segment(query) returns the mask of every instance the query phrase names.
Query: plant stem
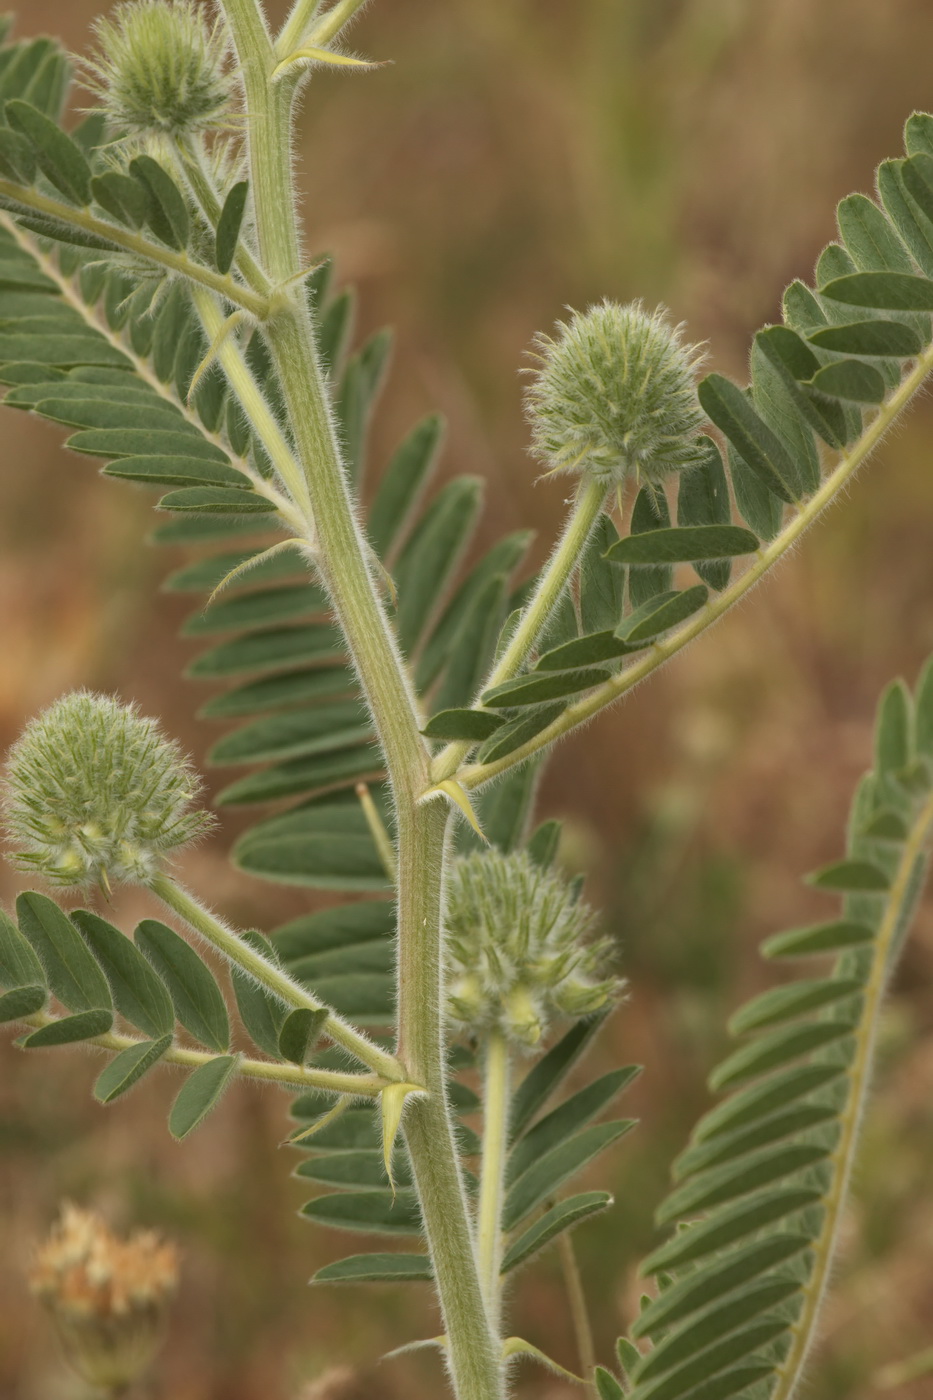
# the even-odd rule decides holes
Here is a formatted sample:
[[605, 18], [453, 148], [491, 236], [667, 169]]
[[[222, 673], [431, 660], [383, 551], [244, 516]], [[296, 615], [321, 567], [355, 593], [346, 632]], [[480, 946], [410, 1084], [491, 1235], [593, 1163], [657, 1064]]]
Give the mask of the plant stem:
[[503, 1248], [502, 1213], [505, 1189], [505, 1173], [509, 1128], [510, 1094], [510, 1055], [507, 1039], [498, 1031], [491, 1031], [486, 1042], [483, 1117], [483, 1139], [479, 1202], [477, 1217], [477, 1249], [481, 1284], [489, 1316], [496, 1328], [501, 1330], [501, 1268]]
[[420, 731], [419, 709], [374, 580], [341, 459], [325, 376], [320, 364], [308, 307], [292, 283], [301, 269], [290, 169], [292, 103], [297, 79], [269, 80], [278, 59], [257, 0], [222, 0], [243, 77], [253, 199], [261, 259], [267, 273], [283, 293], [263, 330], [281, 385], [299, 458], [307, 480], [317, 532], [318, 570], [346, 639], [385, 755], [396, 811], [398, 874], [399, 1054], [409, 1079], [427, 1091], [413, 1098], [404, 1117], [404, 1126], [448, 1336], [447, 1355], [459, 1400], [501, 1400], [503, 1391], [496, 1341], [491, 1335], [480, 1290], [457, 1147], [447, 1096], [443, 1002], [442, 895], [448, 809], [439, 802], [419, 804], [428, 783], [428, 750]]
[[396, 879], [396, 858], [393, 843], [384, 825], [369, 788], [365, 781], [356, 785], [356, 794], [359, 800], [382, 865], [388, 880], [394, 886]]
[[912, 370], [882, 406], [866, 430], [842, 458], [814, 495], [800, 507], [774, 539], [760, 550], [754, 563], [720, 594], [711, 600], [680, 628], [653, 644], [646, 654], [567, 709], [533, 739], [502, 758], [488, 764], [472, 764], [460, 770], [456, 778], [466, 789], [475, 789], [536, 754], [622, 697], [715, 623], [753, 588], [774, 564], [784, 557], [850, 481], [918, 391], [933, 369], [933, 345], [920, 356]]
[[[528, 603], [506, 648], [481, 689], [486, 691], [512, 678], [518, 673], [539, 637], [572, 576], [607, 497], [605, 486], [587, 478], [579, 486], [573, 508], [568, 517], [562, 534], [548, 562], [542, 571], [534, 594]], [[464, 740], [449, 744], [432, 762], [432, 778], [436, 782], [452, 777], [472, 746]]]
[[[301, 1089], [318, 1089], [338, 1094], [373, 1098], [379, 1095], [388, 1081], [377, 1075], [365, 1075], [313, 1069], [288, 1063], [259, 1060], [239, 1055], [236, 1071], [239, 1076], [267, 1083], [277, 1082]], [[200, 1051], [173, 1044], [162, 1057], [162, 1062], [186, 1068], [196, 1068], [216, 1058], [216, 1052]], [[139, 1038], [114, 1032], [109, 1032], [81, 1043], [116, 1053], [147, 1042]], [[62, 1019], [41, 1012], [23, 1019], [23, 1023], [37, 1030]]]
[[[234, 933], [164, 873], [159, 873], [150, 882], [149, 887], [168, 907], [226, 957], [291, 1006], [317, 1010], [324, 1009], [325, 1005]], [[335, 1013], [330, 1011], [321, 1030], [334, 1043], [339, 1044], [384, 1078], [397, 1082], [406, 1078], [399, 1062]]]
[[558, 1246], [581, 1368], [588, 1395], [595, 1395], [593, 1377], [596, 1364], [595, 1345], [580, 1272], [570, 1231], [563, 1231], [558, 1237]]
[[176, 251], [165, 245], [154, 243], [140, 234], [100, 219], [84, 209], [79, 209], [44, 194], [38, 190], [24, 187], [0, 177], [0, 195], [16, 204], [82, 229], [103, 239], [125, 251], [133, 253], [186, 278], [207, 287], [260, 320], [269, 313], [269, 300], [233, 279], [193, 260], [186, 251]]

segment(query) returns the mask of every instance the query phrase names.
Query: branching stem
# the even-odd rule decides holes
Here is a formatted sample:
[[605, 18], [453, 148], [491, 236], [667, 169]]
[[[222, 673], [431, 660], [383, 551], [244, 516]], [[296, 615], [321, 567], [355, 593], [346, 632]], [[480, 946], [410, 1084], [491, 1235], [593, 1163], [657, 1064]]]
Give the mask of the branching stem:
[[[150, 881], [150, 888], [170, 909], [221, 953], [290, 1006], [318, 1010], [326, 1005], [240, 938], [164, 873], [159, 873]], [[383, 1078], [396, 1082], [403, 1081], [406, 1077], [402, 1067], [394, 1057], [383, 1051], [361, 1032], [330, 1010], [321, 1031], [333, 1042], [342, 1046]]]
[[882, 406], [866, 430], [822, 484], [819, 490], [794, 514], [777, 536], [758, 553], [754, 563], [727, 588], [707, 603], [687, 623], [652, 646], [646, 654], [567, 709], [528, 742], [502, 758], [490, 763], [467, 765], [456, 776], [464, 788], [475, 789], [536, 754], [581, 725], [619, 699], [704, 632], [750, 592], [771, 567], [791, 550], [807, 529], [838, 496], [922, 386], [933, 367], [933, 345], [918, 358], [913, 368]]
[[567, 1230], [559, 1234], [557, 1243], [582, 1374], [585, 1379], [587, 1396], [596, 1396], [593, 1378], [596, 1365], [596, 1355], [593, 1333], [571, 1231]]

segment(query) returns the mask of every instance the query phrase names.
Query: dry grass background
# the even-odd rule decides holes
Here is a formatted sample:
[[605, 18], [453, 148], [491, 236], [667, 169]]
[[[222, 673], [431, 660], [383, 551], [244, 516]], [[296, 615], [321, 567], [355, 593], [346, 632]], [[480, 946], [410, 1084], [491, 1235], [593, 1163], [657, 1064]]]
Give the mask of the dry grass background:
[[[375, 463], [415, 415], [439, 405], [451, 421], [445, 468], [488, 477], [488, 535], [531, 522], [543, 553], [561, 515], [560, 487], [536, 482], [525, 451], [517, 369], [533, 332], [598, 295], [666, 302], [725, 371], [741, 372], [750, 332], [777, 313], [781, 291], [833, 234], [833, 204], [852, 188], [870, 190], [875, 163], [900, 149], [900, 125], [913, 107], [933, 107], [933, 9], [917, 0], [445, 0], [378, 0], [355, 32], [360, 49], [395, 63], [365, 77], [322, 76], [311, 86], [298, 144], [309, 247], [334, 250], [342, 277], [360, 286], [362, 331], [390, 320], [399, 332], [394, 371], [376, 429]], [[646, 1210], [663, 1192], [668, 1162], [704, 1103], [703, 1075], [722, 1048], [724, 1015], [765, 980], [754, 949], [762, 935], [822, 911], [797, 877], [839, 851], [847, 794], [868, 760], [873, 701], [892, 674], [913, 676], [933, 644], [933, 412], [922, 403], [788, 564], [710, 637], [556, 754], [542, 793], [542, 813], [568, 819], [567, 856], [606, 907], [633, 991], [599, 1054], [649, 1066], [631, 1099], [644, 1124], [617, 1151], [608, 1170], [619, 1203], [611, 1216], [577, 1234], [603, 1357], [637, 1302], [636, 1261], [653, 1237]], [[238, 1088], [190, 1143], [173, 1145], [163, 1124], [173, 1083], [157, 1076], [112, 1111], [89, 1101], [96, 1065], [84, 1055], [23, 1056], [4, 1043], [0, 1073], [0, 1395], [15, 1400], [79, 1400], [23, 1283], [30, 1247], [66, 1196], [169, 1231], [185, 1252], [184, 1284], [151, 1396], [176, 1400], [428, 1400], [444, 1388], [434, 1360], [375, 1364], [386, 1348], [436, 1328], [422, 1288], [309, 1293], [304, 1280], [344, 1243], [295, 1219], [303, 1195], [276, 1146], [286, 1123], [276, 1095]], [[137, 699], [202, 756], [212, 737], [192, 716], [198, 696], [178, 675], [193, 649], [175, 636], [185, 607], [157, 589], [167, 558], [139, 547], [151, 514], [148, 500], [62, 452], [56, 431], [12, 413], [4, 415], [0, 498], [0, 741], [5, 747], [35, 708], [81, 683]], [[933, 1343], [933, 911], [928, 900], [889, 1005], [881, 1064], [840, 1269], [808, 1391], [814, 1400], [870, 1400], [878, 1365]], [[216, 841], [187, 860], [185, 877], [241, 924], [271, 925], [308, 902], [234, 874], [224, 856], [237, 822], [226, 821]], [[516, 1290], [515, 1329], [574, 1363], [557, 1260], [548, 1257]], [[19, 29], [57, 32], [79, 50], [98, 5], [85, 0], [33, 0]], [[529, 1370], [520, 1393], [551, 1400], [575, 1392]], [[930, 1379], [896, 1391], [905, 1400], [929, 1396]], [[1, 893], [18, 888], [5, 868]]]

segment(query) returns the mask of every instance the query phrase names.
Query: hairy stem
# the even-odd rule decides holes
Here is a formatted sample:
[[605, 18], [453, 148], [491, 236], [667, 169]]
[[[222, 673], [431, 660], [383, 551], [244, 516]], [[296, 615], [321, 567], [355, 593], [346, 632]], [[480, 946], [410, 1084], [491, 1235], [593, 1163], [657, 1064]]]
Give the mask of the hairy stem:
[[558, 1238], [558, 1248], [580, 1363], [581, 1372], [585, 1380], [587, 1394], [593, 1397], [596, 1393], [593, 1378], [596, 1365], [595, 1345], [582, 1280], [570, 1231], [563, 1231]]
[[477, 1245], [480, 1279], [490, 1319], [497, 1328], [501, 1328], [501, 1269], [503, 1249], [502, 1212], [505, 1190], [505, 1171], [509, 1131], [510, 1093], [510, 1055], [507, 1039], [498, 1031], [492, 1031], [486, 1041], [483, 1116], [483, 1139], [479, 1202], [477, 1216]]
[[[514, 677], [519, 671], [535, 644], [574, 573], [607, 496], [606, 487], [594, 481], [586, 480], [580, 483], [575, 501], [562, 535], [540, 577], [535, 592], [527, 605], [507, 646], [482, 688], [486, 691]], [[471, 748], [471, 744], [464, 741], [449, 744], [432, 762], [432, 777], [437, 783], [453, 775]]]
[[646, 654], [567, 709], [528, 742], [502, 758], [488, 764], [472, 764], [460, 770], [457, 780], [466, 788], [475, 789], [537, 753], [581, 725], [619, 699], [704, 632], [750, 592], [771, 567], [792, 549], [806, 530], [838, 496], [922, 386], [933, 367], [933, 346], [919, 357], [913, 369], [880, 408], [872, 422], [823, 483], [819, 490], [795, 513], [776, 537], [759, 552], [754, 563], [720, 594], [707, 603], [688, 622], [652, 646]]
[[[465, 1195], [447, 1095], [443, 1015], [442, 892], [448, 811], [441, 803], [418, 804], [428, 784], [428, 750], [420, 732], [418, 706], [373, 577], [342, 462], [325, 379], [306, 302], [294, 291], [280, 298], [264, 332], [281, 385], [298, 454], [307, 481], [316, 528], [318, 570], [348, 644], [386, 760], [396, 811], [398, 874], [399, 1052], [408, 1079], [427, 1090], [411, 1101], [403, 1121], [449, 1340], [448, 1355], [458, 1400], [500, 1400], [502, 1390], [496, 1345], [490, 1331], [479, 1285]], [[248, 122], [249, 155], [257, 232], [262, 263], [278, 287], [293, 287], [301, 266], [290, 170], [290, 122], [295, 83], [289, 77], [272, 84], [276, 54], [257, 0], [222, 0], [240, 62]]]
[[269, 313], [269, 299], [233, 279], [195, 261], [184, 251], [176, 251], [166, 245], [155, 243], [138, 233], [98, 218], [85, 209], [79, 209], [44, 194], [38, 190], [20, 186], [0, 177], [0, 195], [27, 210], [31, 210], [86, 231], [127, 252], [132, 253], [185, 278], [208, 288], [261, 321]]
[[[263, 1082], [277, 1082], [299, 1089], [318, 1089], [343, 1095], [354, 1095], [373, 1098], [381, 1093], [388, 1081], [379, 1076], [312, 1069], [288, 1063], [258, 1060], [243, 1056], [238, 1056], [236, 1072], [239, 1076]], [[195, 1069], [216, 1058], [216, 1052], [200, 1051], [173, 1044], [163, 1055], [160, 1062]], [[109, 1032], [81, 1043], [115, 1053], [147, 1043], [144, 1039], [114, 1032]], [[23, 1018], [22, 1024], [38, 1030], [63, 1018], [42, 1013]]]
[[[150, 882], [150, 888], [171, 910], [225, 956], [290, 1006], [317, 1010], [326, 1009], [324, 1003], [306, 990], [234, 933], [165, 874], [160, 872]], [[377, 1073], [397, 1083], [406, 1077], [398, 1060], [382, 1050], [370, 1039], [330, 1010], [321, 1030], [333, 1042], [342, 1046]]]

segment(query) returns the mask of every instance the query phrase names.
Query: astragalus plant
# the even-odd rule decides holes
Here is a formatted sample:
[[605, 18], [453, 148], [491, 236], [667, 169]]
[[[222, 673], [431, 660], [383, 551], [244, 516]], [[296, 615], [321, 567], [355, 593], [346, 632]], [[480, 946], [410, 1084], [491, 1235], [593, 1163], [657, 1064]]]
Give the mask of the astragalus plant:
[[[602, 1117], [637, 1071], [621, 1067], [559, 1101], [562, 1082], [618, 1000], [624, 984], [598, 917], [554, 865], [558, 824], [532, 825], [536, 781], [551, 745], [624, 696], [736, 605], [836, 499], [921, 388], [933, 364], [933, 118], [909, 118], [906, 156], [880, 165], [876, 195], [845, 198], [813, 282], [787, 287], [783, 321], [755, 334], [747, 388], [700, 370], [701, 353], [663, 311], [604, 302], [572, 315], [533, 345], [527, 401], [532, 451], [555, 489], [571, 496], [566, 524], [544, 568], [523, 573], [528, 533], [511, 534], [462, 568], [479, 509], [480, 483], [458, 477], [423, 502], [442, 430], [434, 416], [416, 424], [361, 499], [366, 431], [390, 350], [384, 333], [350, 350], [351, 297], [298, 234], [290, 129], [301, 89], [320, 65], [356, 65], [343, 36], [361, 0], [299, 0], [276, 35], [256, 0], [223, 0], [212, 17], [188, 0], [130, 0], [99, 23], [74, 106], [84, 119], [61, 125], [73, 64], [51, 40], [6, 40], [0, 56], [0, 371], [10, 405], [68, 426], [70, 449], [105, 461], [105, 474], [163, 490], [156, 540], [195, 552], [168, 586], [201, 595], [186, 631], [207, 641], [191, 673], [219, 683], [204, 715], [232, 722], [211, 759], [250, 770], [220, 793], [220, 805], [279, 803], [235, 844], [234, 862], [260, 878], [365, 896], [265, 933], [233, 930], [171, 875], [171, 853], [204, 830], [192, 770], [154, 722], [107, 696], [68, 695], [27, 726], [6, 767], [6, 823], [13, 860], [51, 884], [54, 893], [24, 893], [0, 926], [0, 1008], [28, 1050], [83, 1041], [107, 1056], [94, 1093], [109, 1104], [159, 1064], [184, 1071], [168, 1127], [183, 1138], [239, 1075], [269, 1081], [291, 1095], [299, 1176], [320, 1187], [304, 1214], [325, 1226], [422, 1240], [411, 1249], [355, 1254], [318, 1272], [317, 1283], [434, 1280], [443, 1321], [437, 1344], [459, 1400], [500, 1400], [521, 1353], [546, 1363], [545, 1338], [509, 1336], [507, 1299], [514, 1272], [612, 1199], [599, 1189], [567, 1194], [566, 1183], [634, 1125]], [[683, 1223], [644, 1264], [656, 1283], [608, 1366], [593, 1360], [579, 1290], [574, 1295], [585, 1381], [605, 1400], [787, 1400], [796, 1393], [830, 1273], [870, 1075], [880, 1007], [921, 889], [933, 817], [933, 668], [913, 694], [896, 682], [881, 701], [874, 767], [857, 789], [843, 857], [811, 880], [841, 902], [825, 923], [770, 937], [767, 957], [819, 959], [817, 975], [782, 983], [732, 1018], [741, 1044], [712, 1077], [726, 1098], [703, 1119], [677, 1164], [659, 1224]], [[103, 890], [123, 880], [148, 888], [154, 911], [130, 937], [91, 910], [61, 911], [58, 892]], [[238, 1018], [200, 955], [202, 941], [225, 955]]]

